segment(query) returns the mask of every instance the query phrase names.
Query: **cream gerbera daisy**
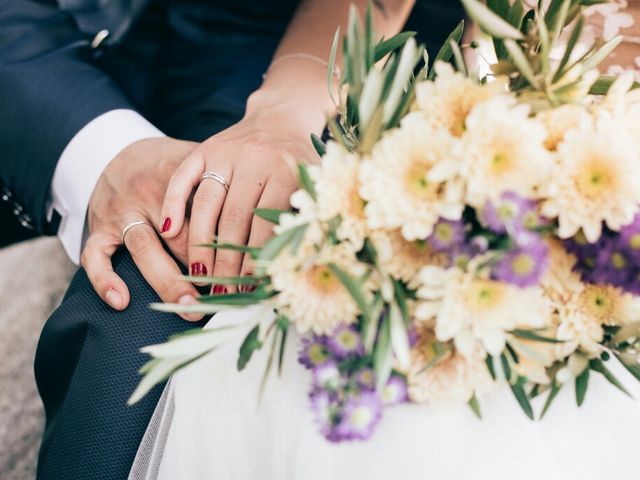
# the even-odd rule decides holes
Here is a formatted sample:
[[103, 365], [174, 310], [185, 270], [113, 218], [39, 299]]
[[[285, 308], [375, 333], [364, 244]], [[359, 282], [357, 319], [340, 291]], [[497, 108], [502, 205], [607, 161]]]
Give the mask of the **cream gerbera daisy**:
[[498, 197], [503, 193], [509, 191], [514, 192], [525, 198], [537, 198], [539, 186], [547, 182], [552, 165], [552, 157], [543, 145], [548, 135], [541, 121], [529, 118], [530, 106], [523, 104], [517, 104], [513, 97], [502, 95], [477, 105], [470, 114], [467, 120], [468, 129], [464, 139], [464, 164], [463, 173], [467, 186], [467, 202], [478, 209], [484, 207], [487, 201]]
[[587, 125], [593, 120], [589, 112], [585, 107], [575, 104], [566, 104], [556, 108], [542, 111], [536, 115], [536, 118], [541, 121], [546, 130], [547, 134], [544, 144], [547, 149], [551, 151], [555, 151], [560, 143], [564, 140], [566, 133], [572, 129]]
[[360, 156], [345, 150], [342, 146], [335, 142], [327, 142], [326, 153], [323, 157], [320, 165], [308, 167], [314, 180], [317, 196], [317, 209], [319, 221], [328, 221], [338, 216], [342, 217], [337, 232], [338, 239], [351, 241], [358, 251], [361, 247], [366, 234], [366, 221], [364, 211], [365, 201], [359, 196], [359, 174]]
[[576, 235], [581, 228], [587, 240], [592, 243], [598, 240], [601, 234], [603, 222], [613, 230], [618, 230], [623, 226], [631, 222], [640, 208], [640, 150], [637, 144], [622, 125], [616, 122], [608, 115], [602, 115], [597, 119], [595, 127], [583, 128], [570, 131], [558, 148], [557, 154], [558, 164], [545, 190], [546, 201], [542, 204], [542, 213], [549, 218], [557, 218], [559, 223], [558, 235], [562, 238], [568, 238]]
[[435, 340], [433, 331], [424, 327], [418, 330], [417, 341], [411, 351], [411, 368], [407, 374], [408, 392], [410, 400], [417, 403], [426, 403], [435, 408], [454, 408], [468, 403], [474, 395], [481, 395], [490, 391], [495, 385], [483, 360], [479, 358], [468, 358], [453, 351], [449, 352], [433, 366], [427, 367], [433, 359], [433, 344]]
[[445, 62], [437, 62], [434, 66], [437, 76], [435, 82], [427, 81], [421, 82], [416, 85], [416, 107], [423, 112], [431, 125], [435, 128], [446, 128], [454, 137], [461, 137], [466, 129], [466, 119], [473, 107], [479, 103], [506, 91], [506, 86], [503, 81], [497, 80], [483, 85], [454, 70], [450, 64]]
[[432, 232], [434, 226], [440, 217], [456, 221], [461, 217], [463, 209], [463, 185], [458, 176], [458, 161], [452, 153], [456, 140], [443, 129], [433, 130], [420, 114], [413, 113], [405, 117], [400, 128], [389, 132], [374, 148], [370, 157], [361, 163], [360, 180], [360, 193], [367, 202], [365, 209], [368, 224], [371, 229], [383, 229], [392, 230], [400, 228], [406, 240], [426, 239]]
[[457, 350], [465, 357], [483, 356], [487, 353], [497, 355], [504, 350], [508, 332], [518, 328], [541, 328], [549, 326], [550, 312], [548, 303], [544, 298], [540, 288], [520, 288], [504, 283], [487, 279], [485, 272], [477, 272], [477, 265], [484, 259], [480, 258], [471, 262], [467, 272], [455, 267], [447, 270], [439, 267], [424, 267], [418, 275], [420, 286], [416, 293], [420, 303], [415, 310], [416, 319], [424, 321], [435, 319], [435, 330], [438, 341], [453, 340]]
[[318, 334], [328, 334], [339, 324], [352, 324], [360, 312], [358, 307], [349, 293], [328, 265], [332, 263], [356, 277], [365, 273], [365, 266], [356, 259], [353, 246], [347, 243], [343, 243], [333, 246], [327, 246], [319, 250], [312, 244], [303, 242], [295, 254], [286, 249], [267, 266], [267, 272], [270, 276], [274, 289], [279, 292], [274, 301], [278, 309], [287, 315], [302, 334], [310, 330]]
[[389, 231], [377, 230], [371, 233], [370, 238], [374, 246], [379, 257], [379, 263], [386, 273], [397, 279], [401, 280], [408, 284], [413, 283], [414, 278], [418, 272], [423, 266], [430, 265], [444, 266], [448, 260], [447, 256], [432, 251], [427, 242], [421, 240], [409, 241], [404, 238], [399, 230]]

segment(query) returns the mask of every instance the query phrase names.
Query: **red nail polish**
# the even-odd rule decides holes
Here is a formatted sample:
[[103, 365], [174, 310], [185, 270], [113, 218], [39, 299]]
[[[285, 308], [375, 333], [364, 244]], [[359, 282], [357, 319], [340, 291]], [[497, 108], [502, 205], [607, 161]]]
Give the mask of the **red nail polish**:
[[201, 263], [195, 263], [191, 265], [191, 275], [194, 276], [203, 276], [207, 275], [207, 269], [205, 265]]
[[164, 233], [168, 231], [171, 227], [171, 219], [170, 217], [166, 217], [163, 222], [161, 230], [161, 233]]
[[227, 294], [228, 292], [226, 286], [217, 284], [213, 287], [213, 289], [212, 293], [215, 295]]

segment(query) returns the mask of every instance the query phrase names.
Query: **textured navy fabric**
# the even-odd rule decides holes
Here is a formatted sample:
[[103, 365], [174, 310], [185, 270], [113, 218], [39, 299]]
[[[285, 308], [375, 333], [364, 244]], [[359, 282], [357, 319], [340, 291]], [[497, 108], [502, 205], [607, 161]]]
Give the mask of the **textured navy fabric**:
[[[113, 257], [114, 269], [128, 284], [132, 302], [124, 312], [115, 312], [103, 303], [93, 290], [83, 269], [77, 273], [61, 305], [45, 325], [38, 348], [35, 367], [38, 386], [45, 405], [47, 423], [38, 470], [39, 480], [58, 480], [125, 479], [162, 387], [156, 388], [137, 405], [127, 408], [126, 401], [139, 381], [138, 370], [147, 358], [138, 351], [142, 346], [164, 341], [168, 336], [195, 326], [174, 315], [150, 311], [148, 305], [159, 300], [142, 277], [127, 252], [121, 250]], [[149, 7], [122, 43], [104, 52], [100, 59], [100, 67], [119, 91], [169, 135], [200, 141], [238, 121], [243, 114], [247, 97], [258, 85], [295, 2], [278, 0], [278, 15], [252, 15], [247, 13], [248, 4], [258, 5], [262, 9], [267, 2], [256, 0], [251, 2], [221, 1], [219, 10], [212, 8], [213, 0], [167, 0]], [[410, 24], [426, 34], [421, 40], [432, 46], [438, 46], [461, 17], [458, 6], [441, 7], [447, 0], [420, 3]], [[224, 26], [233, 5], [237, 5], [245, 18], [233, 32]], [[69, 111], [75, 108], [73, 102], [65, 106]], [[73, 69], [65, 72], [72, 77]]]

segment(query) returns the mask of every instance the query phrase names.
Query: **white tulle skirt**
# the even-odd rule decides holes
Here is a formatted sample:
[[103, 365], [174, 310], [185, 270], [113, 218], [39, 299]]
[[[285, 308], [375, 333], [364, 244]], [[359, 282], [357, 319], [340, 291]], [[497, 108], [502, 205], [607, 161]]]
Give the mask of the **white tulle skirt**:
[[[221, 348], [174, 376], [166, 388], [140, 447], [129, 478], [133, 480], [249, 480], [383, 479], [512, 480], [594, 480], [599, 479], [640, 480], [640, 386], [622, 366], [611, 361], [608, 365], [638, 401], [626, 397], [597, 374], [591, 375], [587, 398], [582, 408], [577, 409], [572, 388], [564, 388], [543, 421], [532, 422], [525, 417], [507, 388], [482, 401], [484, 420], [479, 420], [466, 408], [442, 412], [418, 405], [406, 405], [387, 409], [379, 427], [368, 442], [331, 444], [318, 433], [308, 402], [309, 374], [296, 360], [299, 339], [292, 335], [289, 339], [282, 377], [271, 376], [258, 406], [258, 389], [267, 359], [266, 351], [259, 352], [242, 373], [236, 370], [237, 352], [246, 330], [238, 329], [236, 336]], [[239, 323], [257, 312], [253, 308], [221, 312], [210, 321], [216, 325]], [[539, 397], [534, 404], [538, 412], [544, 399]]]

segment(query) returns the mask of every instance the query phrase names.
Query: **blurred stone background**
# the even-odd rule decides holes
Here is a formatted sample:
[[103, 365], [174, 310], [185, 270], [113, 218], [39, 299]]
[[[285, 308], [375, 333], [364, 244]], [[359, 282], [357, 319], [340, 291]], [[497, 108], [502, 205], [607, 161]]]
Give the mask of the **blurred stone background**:
[[0, 248], [0, 480], [34, 480], [38, 450], [44, 422], [42, 405], [36, 388], [33, 370], [33, 362], [37, 343], [42, 326], [53, 310], [58, 306], [76, 268], [69, 260], [56, 237], [43, 237]]

